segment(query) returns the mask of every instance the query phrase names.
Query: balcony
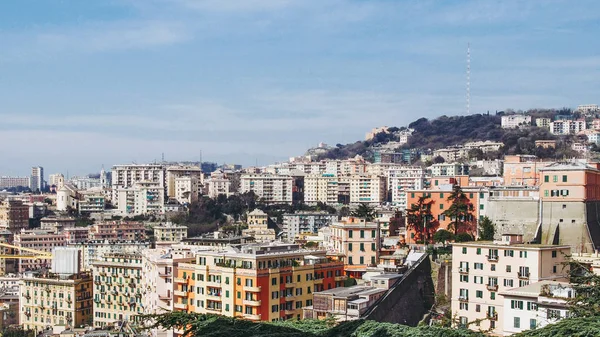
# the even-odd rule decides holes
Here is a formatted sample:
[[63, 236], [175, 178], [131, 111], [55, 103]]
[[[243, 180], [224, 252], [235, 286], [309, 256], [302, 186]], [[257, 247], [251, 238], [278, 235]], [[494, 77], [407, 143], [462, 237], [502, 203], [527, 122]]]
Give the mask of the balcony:
[[493, 313], [488, 312], [487, 315], [486, 315], [489, 320], [493, 321], [497, 321], [498, 319], [498, 313], [496, 312], [491, 312]]
[[173, 291], [173, 293], [175, 296], [187, 297], [187, 293], [186, 291], [177, 290]]
[[469, 270], [470, 269], [466, 267], [463, 267], [459, 268], [459, 273], [462, 274], [468, 274]]
[[174, 277], [174, 282], [177, 283], [185, 284], [187, 283], [187, 279], [183, 278], [180, 278], [176, 277], [175, 279]]
[[458, 300], [462, 302], [468, 302], [468, 296], [459, 296]]
[[524, 273], [518, 272], [517, 275], [518, 273], [518, 278], [521, 279], [529, 279], [530, 275], [530, 273], [528, 272], [522, 272]]
[[171, 297], [166, 295], [161, 295], [159, 294], [158, 296], [159, 300], [167, 301], [171, 300]]
[[488, 261], [493, 262], [497, 262], [498, 260], [498, 256], [496, 255], [488, 255], [486, 256], [488, 260]]
[[314, 284], [323, 284], [323, 280], [322, 278], [320, 279], [314, 279]]
[[243, 304], [249, 306], [261, 306], [261, 301], [259, 300], [243, 300]]
[[487, 290], [492, 291], [498, 291], [498, 284], [489, 284], [486, 286]]
[[259, 314], [245, 314], [244, 313], [243, 318], [250, 320], [256, 321], [260, 321], [261, 319], [261, 315]]
[[222, 301], [221, 294], [217, 293], [207, 293], [206, 296], [207, 299], [215, 300], [217, 301]]
[[187, 310], [188, 309], [188, 305], [186, 304], [178, 303], [174, 303], [174, 305], [173, 305], [175, 309], [183, 310]]
[[335, 281], [345, 281], [347, 278], [347, 276], [343, 275], [341, 276], [335, 276]]
[[209, 281], [205, 283], [207, 284], [206, 285], [210, 287], [219, 288], [223, 287], [221, 286], [221, 282]]
[[222, 309], [217, 307], [211, 307], [207, 306], [206, 309], [207, 311], [217, 313], [221, 313]]
[[158, 275], [163, 278], [172, 277], [172, 274], [169, 272], [159, 272]]
[[[244, 291], [255, 292], [259, 292], [261, 291], [261, 287], [259, 285], [258, 287], [252, 286], [245, 286], [243, 287]], [[286, 286], [287, 288], [287, 285]]]

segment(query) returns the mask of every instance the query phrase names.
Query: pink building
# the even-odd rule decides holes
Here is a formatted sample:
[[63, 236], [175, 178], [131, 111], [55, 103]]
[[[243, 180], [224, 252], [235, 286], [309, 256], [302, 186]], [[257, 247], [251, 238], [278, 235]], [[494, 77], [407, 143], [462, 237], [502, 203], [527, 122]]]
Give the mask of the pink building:
[[109, 222], [102, 222], [94, 224], [90, 229], [89, 238], [91, 240], [105, 239], [112, 240], [130, 240], [141, 241], [146, 240], [146, 229], [143, 223], [137, 222], [115, 221]]
[[[55, 234], [51, 231], [41, 230], [20, 230], [22, 231], [14, 236], [14, 245], [19, 247], [32, 249], [44, 252], [48, 252], [51, 253], [54, 247], [61, 247], [66, 245], [66, 238], [64, 234]], [[21, 259], [19, 266], [19, 272], [34, 270], [38, 270], [42, 268], [50, 267], [50, 260], [44, 259]]]

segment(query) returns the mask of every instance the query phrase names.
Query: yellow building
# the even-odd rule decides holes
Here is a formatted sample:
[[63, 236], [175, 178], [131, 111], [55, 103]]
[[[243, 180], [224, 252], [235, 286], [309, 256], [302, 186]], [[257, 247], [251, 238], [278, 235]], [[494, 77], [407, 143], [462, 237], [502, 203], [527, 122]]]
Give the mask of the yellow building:
[[92, 262], [92, 269], [94, 277], [94, 316], [93, 320], [94, 326], [99, 327], [107, 326], [117, 321], [133, 321], [135, 315], [143, 314], [143, 303], [142, 298], [145, 292], [141, 285], [142, 257], [140, 253], [107, 253], [98, 260]]
[[20, 283], [19, 306], [20, 323], [25, 330], [41, 331], [50, 326], [62, 325], [72, 327], [78, 327], [92, 323], [92, 275], [86, 272], [71, 275], [47, 274], [37, 274], [31, 273], [25, 273]]
[[253, 236], [256, 242], [271, 242], [276, 240], [276, 234], [274, 229], [268, 227], [268, 215], [260, 209], [256, 209], [247, 214], [248, 229], [243, 230], [243, 236]]
[[238, 250], [232, 248], [220, 251], [207, 251], [197, 256], [195, 264], [179, 263], [178, 276], [174, 280], [174, 310], [193, 312], [218, 314], [231, 317], [238, 317], [254, 321], [273, 321], [291, 319], [301, 319], [302, 307], [312, 305], [313, 292], [343, 286], [343, 262], [327, 260], [325, 251], [304, 250], [295, 244], [264, 244], [245, 246]]
[[356, 278], [360, 278], [370, 264], [373, 266], [377, 264], [381, 244], [380, 239], [380, 226], [379, 222], [369, 222], [361, 218], [349, 217], [343, 219], [339, 222], [335, 222], [330, 226], [331, 232], [331, 241], [333, 250], [345, 257], [346, 267], [345, 266], [346, 275], [351, 276]]

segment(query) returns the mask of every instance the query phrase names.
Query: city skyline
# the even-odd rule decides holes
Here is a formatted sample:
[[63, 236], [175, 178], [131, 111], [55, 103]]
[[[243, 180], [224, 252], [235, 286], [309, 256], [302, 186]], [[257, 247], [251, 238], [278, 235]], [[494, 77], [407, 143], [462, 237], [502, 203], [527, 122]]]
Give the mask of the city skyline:
[[160, 161], [162, 152], [169, 161], [198, 160], [200, 150], [205, 161], [263, 165], [299, 154], [322, 141], [333, 145], [362, 139], [365, 132], [380, 125], [404, 125], [420, 117], [465, 114], [466, 45], [471, 44], [471, 113], [506, 109], [557, 108], [598, 103], [596, 89], [600, 83], [600, 47], [592, 43], [598, 32], [599, 4], [584, 0], [574, 7], [570, 2], [465, 1], [442, 5], [436, 2], [254, 0], [235, 5], [220, 1], [141, 1], [131, 0], [96, 3], [69, 1], [30, 2], [16, 1], [0, 3], [0, 114], [3, 120], [0, 141], [7, 145], [1, 153], [0, 175], [26, 176], [32, 166], [43, 166], [47, 174], [70, 171], [73, 176], [89, 173], [117, 164]]

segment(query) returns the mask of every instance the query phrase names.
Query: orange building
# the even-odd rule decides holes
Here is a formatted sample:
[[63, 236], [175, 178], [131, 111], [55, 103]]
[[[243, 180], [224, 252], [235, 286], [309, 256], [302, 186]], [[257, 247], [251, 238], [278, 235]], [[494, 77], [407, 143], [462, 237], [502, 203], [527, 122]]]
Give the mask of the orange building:
[[540, 169], [552, 163], [553, 162], [546, 162], [539, 160], [536, 156], [530, 155], [512, 155], [508, 156], [505, 156], [503, 171], [504, 185], [511, 186], [538, 186], [540, 183]]
[[232, 248], [221, 251], [208, 251], [197, 257], [195, 264], [183, 263], [179, 265], [178, 274], [174, 281], [174, 310], [192, 312], [217, 314], [232, 317], [238, 317], [254, 321], [272, 321], [292, 319], [301, 319], [302, 307], [312, 305], [313, 293], [342, 286], [346, 278], [343, 274], [344, 262], [327, 259], [325, 251], [304, 250], [295, 244], [265, 244], [263, 245], [249, 245], [236, 250]]

